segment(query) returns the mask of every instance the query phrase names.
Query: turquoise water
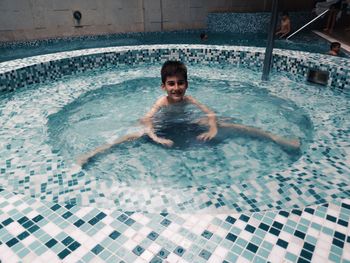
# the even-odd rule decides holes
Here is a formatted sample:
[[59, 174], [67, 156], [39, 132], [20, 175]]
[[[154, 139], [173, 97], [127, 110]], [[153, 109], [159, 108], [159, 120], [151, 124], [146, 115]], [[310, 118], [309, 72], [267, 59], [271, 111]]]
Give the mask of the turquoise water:
[[[90, 174], [102, 180], [112, 179], [122, 184], [133, 185], [150, 185], [161, 184], [167, 186], [180, 186], [229, 183], [233, 180], [252, 178], [266, 175], [274, 171], [283, 170], [298, 160], [312, 138], [312, 123], [306, 111], [290, 100], [279, 97], [257, 83], [260, 75], [248, 70], [229, 67], [215, 70], [216, 74], [212, 74], [213, 68], [205, 66], [191, 66], [188, 94], [196, 98], [216, 112], [219, 119], [224, 118], [231, 122], [253, 126], [290, 139], [299, 138], [303, 144], [300, 151], [290, 151], [270, 141], [250, 137], [221, 127], [217, 136], [210, 142], [197, 141], [196, 136], [207, 129], [196, 126], [190, 123], [204, 115], [198, 109], [190, 107], [180, 114], [175, 114], [166, 124], [162, 122], [157, 124], [164, 130], [160, 136], [174, 140], [174, 147], [168, 148], [154, 143], [146, 136], [135, 141], [123, 143], [93, 158], [84, 168]], [[152, 66], [137, 68], [133, 70], [127, 69], [117, 77], [117, 70], [89, 76], [93, 89], [81, 95], [55, 113], [48, 116], [48, 139], [53, 151], [57, 152], [66, 160], [74, 160], [79, 156], [105, 143], [141, 128], [138, 121], [148, 110], [158, 97], [164, 95], [160, 88], [159, 67]], [[74, 90], [77, 83], [68, 81], [62, 84]]]
[[[79, 74], [48, 83], [37, 84], [0, 96], [0, 156], [4, 160], [2, 184], [15, 191], [32, 195], [78, 195], [88, 187], [98, 194], [106, 194], [110, 200], [119, 200], [119, 194], [141, 191], [151, 196], [163, 189], [171, 189], [170, 195], [183, 200], [191, 200], [193, 192], [186, 186], [199, 187], [222, 187], [239, 184], [254, 184], [258, 181], [263, 182], [277, 176], [294, 175], [305, 168], [320, 170], [327, 174], [330, 168], [321, 163], [330, 156], [348, 156], [346, 145], [349, 143], [350, 111], [348, 91], [334, 90], [310, 84], [294, 76], [277, 73], [272, 74], [270, 82], [261, 82], [261, 73], [232, 66], [204, 65], [188, 65], [190, 87], [187, 92], [215, 111], [220, 118], [227, 118], [231, 121], [253, 126], [289, 138], [300, 138], [302, 145], [300, 152], [290, 152], [272, 142], [244, 136], [224, 131], [209, 143], [198, 142], [194, 138], [199, 131], [195, 128], [189, 130], [180, 125], [199, 117], [199, 112], [189, 108], [183, 122], [181, 118], [175, 118], [165, 136], [175, 136], [176, 141], [173, 148], [167, 148], [152, 142], [147, 137], [115, 147], [91, 160], [82, 170], [75, 163], [76, 158], [102, 144], [139, 129], [138, 121], [147, 111], [158, 97], [164, 95], [160, 87], [160, 64], [128, 67], [117, 66], [104, 70], [99, 70]], [[176, 137], [178, 129], [182, 135]]]
[[[113, 35], [93, 37], [63, 39], [36, 41], [28, 43], [22, 43], [0, 46], [0, 62], [14, 59], [43, 54], [89, 48], [116, 46], [156, 44], [198, 44], [221, 45], [231, 45], [250, 46], [265, 47], [267, 36], [264, 34], [250, 34], [216, 33], [208, 33], [209, 37], [207, 41], [202, 42], [199, 37], [200, 32], [151, 32], [149, 33], [133, 33]], [[275, 47], [285, 49], [298, 50], [325, 54], [329, 49], [329, 43], [323, 39], [312, 33], [301, 33], [296, 35], [293, 39], [289, 41], [276, 39], [275, 43]]]

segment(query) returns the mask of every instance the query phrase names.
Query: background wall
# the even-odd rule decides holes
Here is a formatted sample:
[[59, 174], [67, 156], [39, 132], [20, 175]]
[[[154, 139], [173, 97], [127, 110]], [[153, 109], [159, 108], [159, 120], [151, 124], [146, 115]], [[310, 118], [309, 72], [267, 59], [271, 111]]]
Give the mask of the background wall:
[[[271, 10], [271, 0], [152, 0], [0, 0], [0, 41], [6, 41], [23, 40], [70, 36], [104, 34], [128, 32], [158, 31], [206, 28], [207, 15], [211, 12], [267, 12]], [[310, 11], [313, 6], [313, 0], [296, 0], [292, 1], [280, 0], [280, 10], [299, 11]], [[81, 11], [82, 18], [79, 24], [73, 17], [73, 13], [77, 10]]]

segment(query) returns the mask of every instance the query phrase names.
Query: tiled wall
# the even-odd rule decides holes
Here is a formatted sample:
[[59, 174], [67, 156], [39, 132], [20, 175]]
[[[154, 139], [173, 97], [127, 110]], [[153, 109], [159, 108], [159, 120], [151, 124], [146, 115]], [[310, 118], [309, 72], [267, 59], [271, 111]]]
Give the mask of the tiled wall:
[[[208, 20], [207, 25], [209, 30], [215, 32], [247, 33], [266, 33], [268, 30], [270, 22], [271, 13], [267, 12], [262, 13], [212, 13], [208, 14]], [[292, 31], [296, 30], [310, 21], [313, 17], [312, 12], [292, 12], [289, 13], [291, 21]]]
[[[257, 69], [261, 69], [263, 65], [264, 53], [264, 49], [252, 47], [224, 46], [177, 45], [161, 46], [118, 47], [95, 49], [89, 50], [89, 53], [78, 51], [60, 53], [53, 56], [46, 56], [36, 57], [20, 60], [24, 63], [10, 62], [0, 64], [0, 91], [5, 91], [14, 90], [35, 83], [40, 83], [57, 79], [65, 75], [71, 75], [91, 69], [105, 67], [109, 65], [124, 64], [132, 65], [162, 61], [169, 59], [179, 59], [191, 63], [228, 63], [245, 67]], [[330, 72], [329, 86], [340, 88], [349, 88], [349, 60], [317, 54], [311, 54], [297, 51], [275, 50], [273, 61], [273, 68], [277, 71], [284, 71], [306, 77], [309, 68], [320, 69]], [[11, 71], [11, 65], [14, 63], [16, 66]]]
[[[140, 32], [193, 29], [205, 28], [207, 15], [210, 12], [269, 12], [271, 8], [271, 0], [252, 0], [248, 1], [234, 0], [219, 0], [211, 1], [189, 0], [180, 0], [176, 1], [166, 0], [114, 0], [94, 1], [78, 0], [72, 1], [52, 0], [48, 1], [38, 0], [0, 0], [0, 41], [11, 41], [73, 36], [106, 34], [128, 32]], [[311, 9], [309, 1], [295, 0], [293, 1], [284, 1], [284, 8], [291, 10], [304, 10]], [[73, 18], [73, 12], [78, 10], [83, 14], [79, 23]]]

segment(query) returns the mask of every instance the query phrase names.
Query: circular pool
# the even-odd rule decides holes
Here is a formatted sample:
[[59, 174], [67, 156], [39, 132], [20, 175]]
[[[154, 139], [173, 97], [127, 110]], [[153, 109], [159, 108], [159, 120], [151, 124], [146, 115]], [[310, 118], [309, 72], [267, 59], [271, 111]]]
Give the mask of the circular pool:
[[[190, 58], [184, 59], [175, 53], [194, 53], [198, 59], [198, 51], [190, 46], [179, 50], [173, 47], [168, 55], [149, 62], [144, 54], [139, 57], [126, 47], [118, 49], [125, 51], [124, 64], [107, 65], [100, 68], [95, 65], [89, 70], [81, 70], [71, 75], [55, 73], [69, 72], [70, 65], [77, 65], [76, 54], [68, 52], [68, 70], [64, 64], [59, 70], [54, 67], [52, 81], [28, 85], [23, 89], [2, 95], [0, 101], [1, 184], [9, 190], [47, 200], [137, 211], [175, 211], [242, 210], [255, 211], [268, 208], [297, 206], [319, 202], [331, 197], [331, 193], [337, 188], [340, 196], [346, 192], [336, 187], [325, 187], [327, 181], [348, 180], [340, 177], [348, 168], [347, 161], [349, 122], [349, 95], [348, 91], [334, 90], [305, 83], [300, 76], [282, 72], [272, 74], [270, 82], [262, 82], [260, 73], [235, 58], [227, 57], [218, 63], [209, 61], [202, 63]], [[160, 68], [165, 59], [178, 59], [186, 61], [189, 77], [189, 94], [215, 111], [219, 119], [255, 127], [289, 139], [298, 138], [301, 142], [301, 149], [291, 151], [273, 142], [236, 133], [230, 130], [220, 129], [218, 135], [208, 143], [196, 140], [197, 130], [190, 130], [183, 124], [201, 117], [197, 109], [189, 109], [185, 117], [175, 117], [166, 136], [170, 136], [175, 142], [171, 149], [154, 143], [145, 136], [135, 141], [126, 142], [98, 155], [82, 168], [76, 164], [77, 157], [103, 144], [140, 128], [139, 120], [162, 93], [160, 86]], [[147, 61], [137, 64], [129, 63], [136, 58]], [[82, 57], [84, 63], [91, 64], [91, 57]], [[151, 46], [149, 50], [156, 53], [159, 47]], [[205, 46], [206, 57], [211, 49]], [[245, 58], [252, 60], [248, 53]]]

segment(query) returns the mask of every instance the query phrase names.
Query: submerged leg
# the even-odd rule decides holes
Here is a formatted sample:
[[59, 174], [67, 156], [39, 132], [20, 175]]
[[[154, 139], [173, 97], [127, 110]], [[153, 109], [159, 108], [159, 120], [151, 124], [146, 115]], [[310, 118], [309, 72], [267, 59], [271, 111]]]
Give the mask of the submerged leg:
[[[220, 119], [217, 123], [218, 127], [228, 128], [246, 135], [258, 138], [266, 139], [272, 141], [281, 146], [286, 147], [293, 150], [297, 150], [299, 149], [301, 144], [300, 143], [299, 139], [292, 139], [292, 140], [279, 136], [275, 135], [271, 133], [255, 127], [238, 124], [233, 123], [225, 122], [226, 118], [224, 119]], [[201, 125], [208, 125], [208, 119], [206, 118], [202, 118], [195, 122]]]
[[98, 154], [103, 152], [117, 145], [127, 141], [131, 141], [136, 140], [143, 136], [145, 134], [142, 132], [136, 132], [134, 133], [128, 134], [119, 138], [115, 140], [110, 143], [105, 144], [98, 147], [92, 151], [78, 157], [77, 160], [77, 164], [81, 166], [82, 166], [90, 160], [88, 159], [90, 159]]
[[219, 122], [218, 125], [220, 127], [230, 128], [243, 134], [254, 137], [265, 139], [267, 139], [274, 142], [279, 145], [282, 146], [286, 147], [290, 149], [296, 150], [300, 148], [300, 141], [297, 139], [293, 139], [291, 140], [284, 137], [279, 136], [266, 131], [264, 131], [258, 128], [243, 125], [223, 122]]

